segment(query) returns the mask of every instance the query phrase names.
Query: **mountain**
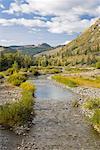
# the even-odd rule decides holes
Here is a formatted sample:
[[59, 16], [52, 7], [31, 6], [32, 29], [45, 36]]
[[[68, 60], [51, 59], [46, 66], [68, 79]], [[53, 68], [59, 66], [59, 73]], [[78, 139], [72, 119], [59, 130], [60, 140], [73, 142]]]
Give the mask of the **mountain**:
[[25, 54], [34, 55], [42, 52], [47, 51], [52, 49], [52, 47], [46, 43], [43, 43], [36, 46], [34, 45], [30, 45], [18, 46], [10, 46], [11, 49], [16, 49], [16, 50], [21, 52]]
[[[98, 61], [100, 61], [100, 19], [98, 19], [92, 26], [87, 29], [80, 35], [75, 39], [66, 45], [59, 48], [59, 47], [53, 50], [54, 51], [49, 51], [49, 53], [46, 53], [46, 62], [49, 59], [48, 65], [50, 63], [52, 65], [84, 65], [90, 65], [96, 63]], [[39, 61], [39, 58], [38, 59]]]
[[3, 46], [0, 46], [0, 53], [9, 52], [16, 52], [16, 49], [12, 50], [12, 48]]
[[12, 45], [14, 46], [4, 47], [0, 48], [2, 51], [3, 52], [12, 52], [19, 51], [25, 54], [33, 55], [46, 51], [53, 49], [54, 48], [49, 45], [50, 44], [45, 43], [41, 43], [43, 44], [39, 44], [38, 46], [32, 45], [26, 45], [20, 46]]
[[43, 48], [45, 48], [48, 49], [46, 48], [50, 49], [52, 47], [50, 45], [46, 43], [41, 43], [43, 44], [39, 44], [38, 47]]
[[41, 52], [34, 55], [36, 57], [44, 55], [51, 55], [56, 53], [54, 52], [58, 52], [60, 48], [61, 48], [65, 45], [60, 45], [53, 47], [50, 49], [49, 49], [46, 51]]

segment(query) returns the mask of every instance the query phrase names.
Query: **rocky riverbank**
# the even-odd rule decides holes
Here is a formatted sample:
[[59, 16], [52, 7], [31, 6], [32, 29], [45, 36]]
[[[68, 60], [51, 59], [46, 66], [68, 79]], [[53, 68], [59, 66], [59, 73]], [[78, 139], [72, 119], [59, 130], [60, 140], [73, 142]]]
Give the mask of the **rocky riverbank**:
[[21, 146], [18, 147], [19, 150], [36, 150], [34, 149], [41, 150], [67, 150], [65, 149], [72, 150], [82, 150], [80, 149], [89, 150], [99, 150], [100, 148], [100, 138], [98, 134], [96, 134], [96, 133], [86, 121], [83, 117], [80, 111], [80, 108], [73, 108], [71, 104], [65, 101], [58, 102], [50, 101], [41, 101], [43, 102], [37, 101], [35, 108], [36, 114], [36, 116], [34, 120], [33, 119], [33, 124], [34, 124], [28, 136], [23, 139]]
[[[100, 88], [87, 87], [83, 86], [74, 87], [72, 88], [73, 87], [68, 87], [68, 86], [61, 83], [57, 83], [59, 82], [53, 80], [54, 84], [55, 82], [58, 86], [62, 86], [64, 88], [70, 89], [71, 91], [77, 94], [81, 97], [84, 97], [85, 99], [92, 98], [92, 99], [95, 98], [100, 98]], [[52, 80], [51, 78], [53, 77], [51, 76], [47, 78], [51, 80]]]
[[[20, 100], [22, 96], [21, 91], [22, 93], [22, 89], [16, 86], [13, 86], [5, 82], [2, 82], [0, 85], [0, 105], [5, 105], [3, 104], [15, 102]], [[13, 130], [15, 134], [16, 133], [18, 135], [23, 135], [25, 136], [28, 131], [29, 131], [32, 124], [31, 120], [29, 121], [25, 124], [20, 126], [10, 128], [10, 130]], [[1, 130], [2, 129], [5, 129], [9, 127], [5, 127], [0, 125]]]
[[100, 98], [100, 89], [99, 88], [85, 87], [76, 87], [74, 88], [70, 88], [72, 91], [80, 95], [94, 99], [92, 98]]
[[[21, 146], [18, 147], [19, 150], [36, 150], [34, 149], [41, 150], [66, 150], [64, 149], [73, 150], [84, 150], [99, 150], [100, 148], [100, 137], [97, 133], [86, 120], [82, 111], [81, 107], [75, 108], [72, 107], [72, 101], [68, 103], [67, 99], [65, 100], [59, 101], [37, 101], [35, 107], [36, 116], [34, 120], [33, 119], [33, 124], [34, 124], [28, 136], [27, 135], [25, 139], [23, 139]], [[87, 100], [87, 97], [90, 98], [90, 95], [93, 99], [92, 94], [96, 97], [100, 94], [98, 89], [82, 87], [78, 87], [76, 88], [69, 88], [70, 90], [74, 92], [78, 95], [77, 99], [80, 104]], [[68, 88], [68, 87], [53, 81], [53, 83], [57, 85], [55, 86], [60, 86], [63, 88]], [[76, 98], [72, 100], [74, 101]]]
[[[23, 137], [22, 140], [21, 145], [19, 142], [18, 146], [12, 147], [12, 149], [8, 147], [7, 146], [7, 150], [36, 150], [34, 149], [41, 150], [67, 150], [65, 149], [72, 150], [99, 150], [100, 148], [100, 136], [95, 132], [91, 126], [84, 117], [80, 108], [81, 107], [75, 108], [72, 107], [72, 102], [68, 102], [67, 98], [65, 101], [65, 99], [60, 101], [61, 100], [55, 101], [51, 100], [42, 101], [36, 100], [35, 109], [36, 116], [32, 122], [32, 126], [28, 134]], [[77, 95], [79, 95], [77, 99], [80, 103], [84, 101], [83, 94], [84, 94], [84, 98], [88, 96], [85, 96], [87, 93], [87, 89], [81, 89], [79, 93], [79, 89], [77, 89]], [[61, 84], [56, 83], [56, 86], [62, 86], [62, 88], [67, 88]], [[85, 92], [80, 96], [82, 90], [83, 91]], [[98, 95], [97, 91], [96, 93], [95, 91], [95, 96]], [[2, 146], [1, 150], [4, 150], [4, 147]], [[75, 92], [73, 87], [72, 91]], [[76, 98], [72, 100], [74, 101]], [[55, 80], [54, 83], [55, 85]]]
[[19, 100], [21, 97], [21, 89], [18, 87], [12, 86], [6, 83], [1, 83], [0, 86], [0, 105], [14, 101]]

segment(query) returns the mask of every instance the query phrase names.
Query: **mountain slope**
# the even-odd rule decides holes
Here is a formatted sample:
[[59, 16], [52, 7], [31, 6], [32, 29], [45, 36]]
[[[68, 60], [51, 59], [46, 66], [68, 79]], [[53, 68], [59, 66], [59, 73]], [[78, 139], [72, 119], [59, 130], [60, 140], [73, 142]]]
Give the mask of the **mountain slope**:
[[52, 49], [52, 47], [46, 43], [42, 43], [44, 44], [39, 44], [38, 46], [32, 45], [18, 46], [12, 46], [9, 48], [16, 49], [18, 51], [19, 51], [25, 54], [34, 55], [40, 53], [44, 51], [48, 51], [48, 50]]
[[2, 53], [6, 52], [4, 53], [9, 52], [16, 52], [16, 49], [13, 50], [9, 47], [0, 46], [0, 53]]
[[97, 22], [96, 20], [96, 23], [93, 25], [82, 34], [77, 38], [68, 44], [64, 47], [64, 50], [69, 50], [67, 51], [71, 50], [73, 54], [74, 53], [83, 54], [87, 54], [92, 52], [96, 52], [99, 51], [100, 45], [100, 18]]
[[53, 49], [51, 46], [46, 43], [41, 43], [43, 44], [39, 44], [38, 46], [32, 45], [30, 45], [16, 46], [17, 45], [13, 46], [5, 47], [1, 46], [0, 49], [0, 51], [5, 52], [12, 52], [19, 51], [25, 54], [33, 55], [46, 51]]
[[48, 60], [49, 57], [49, 61], [48, 64], [57, 65], [69, 65], [67, 64], [74, 65], [80, 64], [82, 65], [86, 64], [88, 65], [94, 63], [95, 63], [100, 60], [100, 19], [98, 19], [90, 28], [85, 31], [79, 36], [74, 40], [66, 45], [56, 49], [57, 50], [53, 50], [53, 53], [49, 51], [49, 55], [48, 53], [44, 58]]

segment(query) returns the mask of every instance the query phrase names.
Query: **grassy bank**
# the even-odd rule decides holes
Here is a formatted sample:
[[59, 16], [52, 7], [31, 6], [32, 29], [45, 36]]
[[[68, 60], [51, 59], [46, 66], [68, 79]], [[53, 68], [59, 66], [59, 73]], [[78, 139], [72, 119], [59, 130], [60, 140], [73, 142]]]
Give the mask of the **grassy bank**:
[[100, 98], [98, 99], [89, 100], [83, 104], [83, 107], [87, 113], [86, 115], [88, 116], [89, 120], [94, 128], [94, 129], [100, 133]]
[[22, 89], [21, 97], [20, 100], [16, 100], [15, 102], [11, 101], [11, 103], [7, 103], [3, 105], [0, 106], [0, 124], [4, 126], [10, 128], [8, 127], [12, 127], [12, 128], [26, 124], [27, 124], [28, 121], [31, 120], [33, 114], [34, 117], [34, 102], [35, 104], [34, 97], [33, 98], [34, 94], [34, 93], [36, 89], [34, 85], [30, 83], [26, 82], [23, 82], [27, 79], [26, 78], [24, 75], [17, 73], [12, 75], [8, 78], [8, 82], [9, 82], [13, 85], [19, 86], [19, 84]]
[[49, 66], [47, 67], [35, 66], [33, 66], [31, 67], [27, 70], [33, 74], [33, 75], [46, 74], [50, 74], [61, 73], [61, 69], [58, 67]]
[[0, 106], [0, 124], [7, 127], [13, 127], [20, 126], [26, 123], [30, 118], [30, 116], [33, 111], [33, 106], [34, 102], [33, 100], [32, 93], [30, 92], [24, 92], [22, 93], [22, 97], [19, 101], [10, 103], [11, 104], [6, 104], [2, 106]]
[[76, 76], [72, 77], [60, 75], [55, 75], [51, 78], [55, 80], [56, 80], [56, 81], [64, 84], [69, 86], [69, 87], [84, 86], [98, 88], [100, 88], [100, 77], [97, 78], [93, 77], [95, 78], [90, 78], [80, 77]]
[[73, 68], [69, 67], [71, 68], [65, 67], [65, 72], [68, 73], [78, 73], [91, 71], [91, 69], [85, 68]]
[[78, 86], [76, 82], [74, 82], [71, 78], [67, 78], [63, 76], [58, 75], [54, 75], [53, 77], [52, 75], [52, 79], [56, 80], [57, 82], [62, 83], [70, 87], [74, 87]]
[[27, 78], [26, 74], [22, 73], [14, 73], [8, 77], [7, 81], [13, 85], [17, 86], [22, 85], [20, 84], [24, 82], [28, 79]]

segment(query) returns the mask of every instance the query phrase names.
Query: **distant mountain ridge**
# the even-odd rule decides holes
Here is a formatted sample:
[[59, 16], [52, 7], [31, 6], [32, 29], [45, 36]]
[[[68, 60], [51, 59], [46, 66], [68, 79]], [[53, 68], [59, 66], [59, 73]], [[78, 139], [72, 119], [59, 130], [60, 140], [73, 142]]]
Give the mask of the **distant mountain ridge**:
[[46, 51], [53, 49], [54, 48], [49, 45], [50, 44], [45, 43], [43, 43], [36, 46], [37, 45], [27, 45], [19, 46], [13, 45], [8, 47], [0, 46], [0, 51], [3, 52], [14, 52], [19, 51], [25, 54], [33, 55]]
[[0, 46], [0, 53], [5, 52], [5, 53], [8, 52], [16, 52], [16, 49], [13, 50], [9, 47], [4, 46]]

